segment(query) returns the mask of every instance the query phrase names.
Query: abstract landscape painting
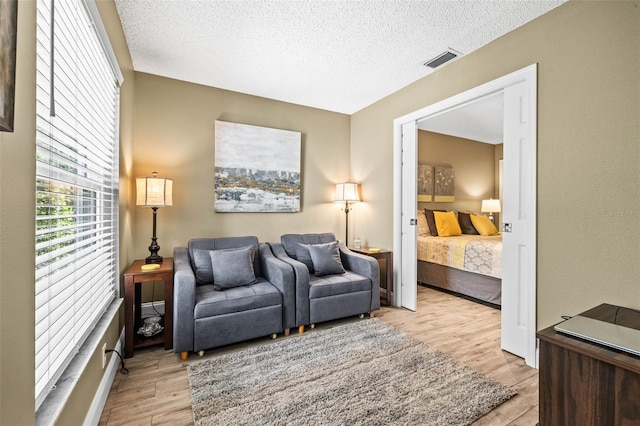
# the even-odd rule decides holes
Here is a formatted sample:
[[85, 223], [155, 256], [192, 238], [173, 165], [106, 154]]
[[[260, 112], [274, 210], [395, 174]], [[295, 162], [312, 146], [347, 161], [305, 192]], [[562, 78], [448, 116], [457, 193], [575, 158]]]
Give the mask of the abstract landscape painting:
[[221, 121], [215, 121], [215, 191], [214, 208], [216, 212], [299, 212], [301, 195], [300, 163], [301, 151], [301, 133], [297, 132]]

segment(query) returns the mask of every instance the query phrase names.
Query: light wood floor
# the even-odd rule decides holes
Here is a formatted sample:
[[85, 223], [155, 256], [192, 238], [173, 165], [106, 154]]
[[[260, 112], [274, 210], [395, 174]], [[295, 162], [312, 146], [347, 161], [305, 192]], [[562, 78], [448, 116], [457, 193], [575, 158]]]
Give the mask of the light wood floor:
[[[538, 371], [526, 365], [522, 359], [500, 350], [500, 311], [434, 290], [418, 286], [418, 312], [411, 312], [401, 308], [383, 307], [375, 316], [430, 346], [444, 352], [517, 391], [518, 395], [498, 407], [477, 421], [473, 425], [536, 425], [538, 421]], [[193, 423], [189, 386], [186, 367], [189, 363], [217, 355], [271, 342], [269, 337], [210, 351], [202, 358], [192, 354], [185, 363], [175, 354], [160, 347], [137, 350], [134, 357], [124, 361], [130, 373], [126, 375], [117, 373], [101, 418], [100, 425], [188, 425]], [[355, 317], [344, 320], [321, 324], [314, 330], [306, 331], [312, 333], [341, 323], [360, 320]], [[298, 335], [292, 331], [291, 336], [278, 338], [294, 338]]]

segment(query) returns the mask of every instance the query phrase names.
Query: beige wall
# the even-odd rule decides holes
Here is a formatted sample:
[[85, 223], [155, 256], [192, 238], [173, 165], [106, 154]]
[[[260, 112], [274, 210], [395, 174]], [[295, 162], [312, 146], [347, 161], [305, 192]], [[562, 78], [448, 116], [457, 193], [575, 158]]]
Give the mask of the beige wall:
[[457, 210], [469, 210], [480, 213], [481, 199], [494, 198], [497, 188], [495, 153], [497, 147], [494, 145], [457, 137], [419, 130], [418, 135], [418, 164], [453, 167], [455, 174], [455, 202], [449, 203], [418, 203], [418, 208]]
[[34, 242], [35, 228], [34, 218], [35, 212], [35, 57], [35, 2], [20, 2], [18, 12], [17, 62], [14, 133], [0, 133], [0, 425], [18, 425], [34, 423], [34, 398], [35, 368], [34, 364], [35, 312], [34, 266], [35, 256]]
[[[15, 129], [13, 133], [0, 133], [0, 425], [26, 425], [35, 423], [34, 400], [34, 317], [35, 305], [34, 272], [35, 152], [35, 36], [36, 12], [34, 1], [19, 1], [16, 84]], [[113, 1], [99, 1], [98, 5], [126, 80], [121, 92], [122, 111], [121, 118], [121, 190], [120, 197], [121, 213], [120, 232], [121, 254], [121, 270], [132, 255], [131, 231], [132, 227], [128, 205], [130, 176], [132, 164], [132, 139], [133, 75], [131, 63]], [[81, 424], [87, 413], [103, 374], [100, 347], [92, 356], [86, 369], [60, 418], [60, 424]], [[115, 316], [102, 339], [110, 347], [114, 347], [122, 326], [122, 320]]]
[[[335, 232], [339, 238], [344, 238], [344, 215], [332, 201], [335, 183], [349, 179], [349, 116], [198, 85], [142, 73], [136, 73], [136, 92], [134, 144], [134, 176], [148, 176], [154, 171], [174, 180], [173, 207], [159, 209], [157, 219], [157, 233], [161, 256], [171, 257], [173, 247], [185, 245], [190, 238], [254, 235], [262, 242], [279, 241], [281, 233]], [[302, 192], [301, 213], [214, 213], [214, 120], [226, 121], [302, 132]], [[152, 212], [149, 208], [135, 207], [134, 254], [137, 259], [148, 256], [152, 225]], [[358, 213], [357, 207], [351, 215], [352, 225]]]
[[372, 212], [359, 221], [377, 245], [390, 247], [392, 243], [393, 145], [393, 119], [534, 63], [538, 63], [538, 162], [537, 299], [538, 329], [559, 321], [562, 314], [573, 315], [604, 301], [640, 309], [640, 184], [640, 5], [639, 1], [617, 2], [588, 2], [570, 1], [539, 18], [357, 113], [352, 118], [352, 170], [355, 177], [380, 194], [369, 202]]

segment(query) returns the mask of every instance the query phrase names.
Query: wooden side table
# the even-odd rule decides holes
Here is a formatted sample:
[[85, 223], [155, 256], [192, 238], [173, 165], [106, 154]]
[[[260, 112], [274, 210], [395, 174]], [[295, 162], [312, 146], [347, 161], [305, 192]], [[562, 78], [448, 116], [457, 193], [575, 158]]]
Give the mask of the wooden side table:
[[370, 247], [361, 247], [360, 249], [350, 248], [354, 252], [372, 257], [378, 260], [380, 267], [380, 295], [381, 299], [387, 306], [391, 306], [391, 300], [393, 289], [393, 255], [392, 251], [383, 250], [374, 252], [370, 251]]
[[[164, 343], [164, 349], [172, 349], [173, 345], [173, 258], [164, 258], [159, 269], [148, 271], [141, 270], [141, 266], [146, 264], [144, 259], [135, 260], [124, 273], [125, 323], [125, 358], [133, 357], [134, 349]], [[150, 337], [139, 335], [136, 331], [142, 326], [141, 309], [141, 283], [164, 281], [164, 315], [161, 324], [164, 328], [163, 332]]]

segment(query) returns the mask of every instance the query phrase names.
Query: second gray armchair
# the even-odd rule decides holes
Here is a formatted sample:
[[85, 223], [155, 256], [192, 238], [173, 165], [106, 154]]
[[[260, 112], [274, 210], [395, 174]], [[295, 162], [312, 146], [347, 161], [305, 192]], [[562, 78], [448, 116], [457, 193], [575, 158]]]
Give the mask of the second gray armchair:
[[268, 243], [277, 258], [291, 265], [295, 276], [295, 323], [301, 334], [305, 326], [354, 315], [372, 313], [380, 307], [379, 290], [380, 276], [378, 263], [375, 259], [352, 252], [343, 244], [337, 241], [333, 233], [323, 233], [319, 234], [282, 234], [280, 243]]

